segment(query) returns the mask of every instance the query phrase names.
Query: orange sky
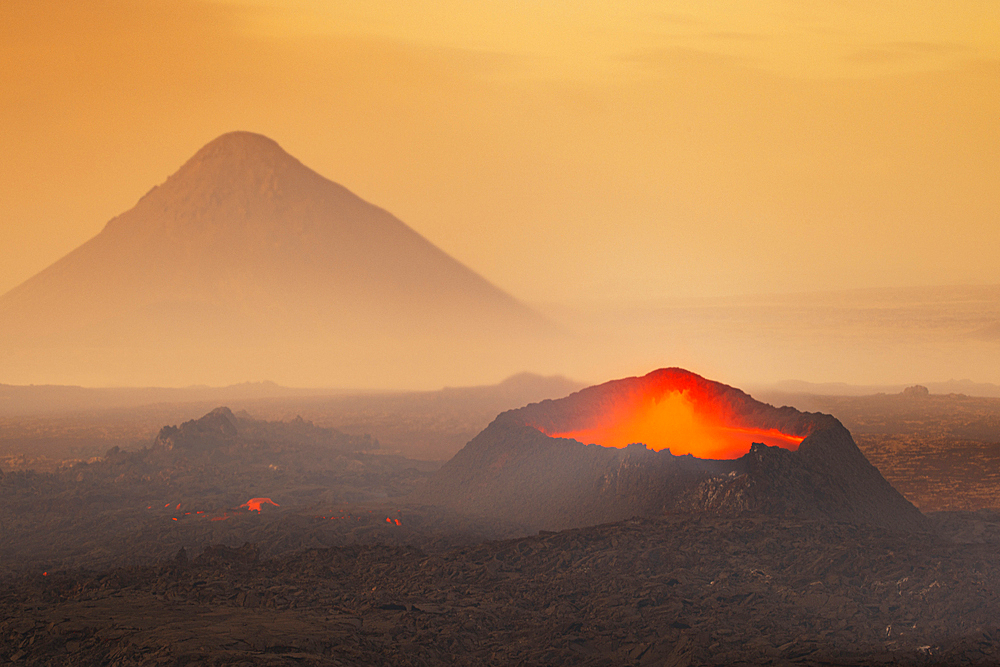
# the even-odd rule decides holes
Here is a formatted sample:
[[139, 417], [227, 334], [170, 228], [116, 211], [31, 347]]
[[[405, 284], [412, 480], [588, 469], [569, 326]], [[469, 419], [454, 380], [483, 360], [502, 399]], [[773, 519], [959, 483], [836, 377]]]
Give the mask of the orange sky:
[[529, 301], [675, 297], [853, 287], [1000, 282], [1000, 6], [994, 0], [841, 2], [731, 1], [725, 3], [449, 0], [435, 3], [245, 0], [209, 2], [5, 0], [0, 9], [0, 292], [5, 292], [92, 236], [211, 139], [232, 129], [266, 133], [310, 167], [391, 212], [496, 284]]

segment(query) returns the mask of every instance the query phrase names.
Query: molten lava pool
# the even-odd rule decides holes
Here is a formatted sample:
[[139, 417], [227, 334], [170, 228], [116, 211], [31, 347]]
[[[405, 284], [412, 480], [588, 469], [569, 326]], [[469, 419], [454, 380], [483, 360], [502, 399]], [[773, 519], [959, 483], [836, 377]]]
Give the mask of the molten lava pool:
[[676, 456], [689, 454], [703, 459], [736, 459], [747, 453], [752, 443], [758, 442], [795, 451], [804, 438], [783, 433], [775, 429], [750, 428], [739, 425], [736, 420], [722, 405], [699, 396], [694, 387], [678, 388], [656, 387], [637, 395], [633, 395], [615, 402], [587, 420], [589, 424], [583, 428], [558, 432], [546, 432], [548, 436], [573, 439], [586, 444], [597, 444], [605, 447], [622, 448], [634, 443], [641, 443], [651, 450], [659, 451], [667, 449]]

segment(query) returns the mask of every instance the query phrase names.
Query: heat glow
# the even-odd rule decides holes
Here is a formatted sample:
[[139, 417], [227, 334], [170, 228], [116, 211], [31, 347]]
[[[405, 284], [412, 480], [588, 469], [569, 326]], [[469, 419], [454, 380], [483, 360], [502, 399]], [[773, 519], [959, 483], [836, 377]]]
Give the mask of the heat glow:
[[721, 407], [711, 402], [703, 402], [693, 399], [690, 389], [664, 391], [651, 391], [635, 400], [622, 401], [590, 421], [594, 424], [583, 429], [548, 433], [551, 437], [570, 438], [586, 444], [596, 444], [606, 447], [623, 448], [633, 443], [643, 443], [649, 449], [656, 451], [667, 449], [676, 456], [689, 454], [703, 459], [736, 459], [747, 453], [754, 442], [795, 450], [804, 438], [783, 433], [775, 429], [746, 428], [735, 424], [731, 416]]
[[260, 512], [262, 505], [269, 504], [278, 507], [280, 505], [269, 498], [252, 498], [246, 503], [240, 506], [240, 508], [245, 508], [251, 511]]

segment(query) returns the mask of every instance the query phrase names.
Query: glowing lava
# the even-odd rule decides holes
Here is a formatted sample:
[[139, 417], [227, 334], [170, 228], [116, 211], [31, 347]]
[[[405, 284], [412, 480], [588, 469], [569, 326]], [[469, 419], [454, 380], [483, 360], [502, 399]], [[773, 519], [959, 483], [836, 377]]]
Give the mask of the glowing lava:
[[252, 498], [246, 503], [240, 506], [240, 508], [245, 508], [251, 511], [260, 512], [262, 505], [269, 504], [278, 507], [280, 505], [269, 498]]
[[687, 454], [706, 459], [735, 459], [747, 453], [754, 442], [795, 450], [804, 438], [783, 433], [775, 429], [750, 428], [739, 425], [724, 405], [717, 401], [696, 399], [694, 389], [651, 387], [647, 392], [618, 401], [590, 419], [591, 424], [586, 428], [548, 433], [552, 437], [571, 438], [586, 444], [595, 444], [607, 447], [623, 448], [633, 443], [644, 443], [647, 448], [657, 451], [665, 449], [678, 456]]

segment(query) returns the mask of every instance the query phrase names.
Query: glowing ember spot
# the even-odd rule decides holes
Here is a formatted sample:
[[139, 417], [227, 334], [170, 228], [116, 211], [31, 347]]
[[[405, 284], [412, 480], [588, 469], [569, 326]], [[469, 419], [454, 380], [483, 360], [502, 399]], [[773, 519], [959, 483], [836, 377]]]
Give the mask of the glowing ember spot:
[[172, 517], [173, 522], [174, 521], [178, 521], [178, 518], [174, 517]]
[[401, 523], [399, 519], [395, 519], [394, 521], [397, 526], [401, 525]]
[[714, 403], [692, 401], [689, 390], [670, 389], [662, 392], [652, 392], [635, 400], [620, 403], [595, 419], [593, 427], [547, 434], [553, 437], [571, 438], [584, 443], [622, 449], [633, 443], [641, 443], [655, 451], [669, 449], [676, 456], [690, 454], [699, 458], [714, 459], [735, 459], [747, 453], [753, 441], [795, 450], [804, 438], [783, 433], [775, 429], [748, 428], [734, 424], [734, 420]]
[[239, 507], [244, 508], [260, 513], [262, 505], [269, 504], [278, 507], [280, 505], [269, 498], [253, 498]]

